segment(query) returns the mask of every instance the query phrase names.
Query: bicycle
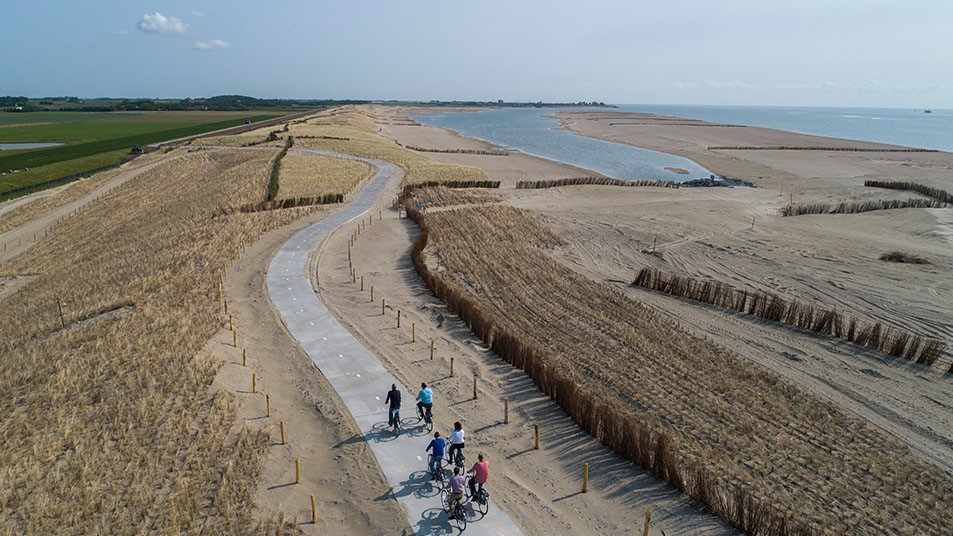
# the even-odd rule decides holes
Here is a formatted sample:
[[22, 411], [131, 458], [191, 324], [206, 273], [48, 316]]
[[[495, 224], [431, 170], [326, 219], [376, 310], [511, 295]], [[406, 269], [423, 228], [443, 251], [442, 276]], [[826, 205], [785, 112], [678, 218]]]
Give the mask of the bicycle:
[[[469, 492], [469, 484], [468, 482], [467, 491], [468, 496], [477, 506], [477, 510], [483, 515], [488, 514], [490, 493], [486, 488], [484, 484], [477, 483], [477, 489], [476, 494], [471, 496]], [[474, 473], [467, 473], [468, 478], [472, 478]]]
[[441, 490], [441, 501], [445, 512], [451, 513], [450, 521], [454, 522], [461, 532], [466, 529], [467, 521], [467, 512], [462, 499], [455, 503], [452, 513], [449, 505], [450, 493], [448, 489], [445, 488]]
[[432, 410], [428, 407], [425, 412], [421, 407], [418, 406], [417, 411], [419, 419], [424, 422], [428, 432], [432, 432], [433, 428]]
[[444, 459], [446, 459], [447, 467], [451, 467], [455, 466], [465, 470], [465, 456], [463, 453], [463, 449], [454, 449], [454, 453], [453, 457], [448, 456]]
[[[433, 481], [439, 482], [439, 484], [442, 488], [445, 484], [445, 477], [444, 472], [442, 466], [442, 458], [432, 464], [431, 476]], [[430, 455], [431, 459], [433, 458], [433, 455]]]
[[399, 408], [396, 408], [393, 412], [393, 418], [391, 423], [392, 429], [396, 437], [400, 435], [401, 425], [401, 421]]

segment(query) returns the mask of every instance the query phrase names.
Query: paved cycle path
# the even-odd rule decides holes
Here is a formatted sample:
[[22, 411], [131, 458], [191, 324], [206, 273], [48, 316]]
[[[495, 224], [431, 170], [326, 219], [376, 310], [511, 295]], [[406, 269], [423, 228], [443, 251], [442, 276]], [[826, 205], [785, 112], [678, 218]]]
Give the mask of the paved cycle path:
[[[417, 390], [409, 390], [387, 371], [377, 358], [354, 338], [331, 314], [312, 287], [308, 271], [309, 257], [334, 230], [359, 217], [374, 205], [389, 179], [401, 172], [400, 168], [387, 162], [313, 150], [300, 150], [310, 154], [360, 160], [376, 167], [377, 171], [366, 186], [340, 211], [298, 232], [278, 252], [272, 260], [266, 278], [268, 293], [284, 324], [338, 393], [353, 417], [378, 461], [394, 495], [406, 509], [411, 528], [419, 535], [456, 534], [440, 504], [439, 489], [430, 483], [424, 450], [429, 441], [427, 430], [419, 426], [409, 426], [396, 438], [387, 425], [388, 412], [383, 400], [392, 383], [397, 385], [403, 393], [402, 415], [405, 420], [416, 413], [413, 400]], [[465, 532], [469, 535], [520, 535], [520, 531], [508, 516], [491, 502], [489, 513], [485, 517], [468, 505], [471, 515]]]

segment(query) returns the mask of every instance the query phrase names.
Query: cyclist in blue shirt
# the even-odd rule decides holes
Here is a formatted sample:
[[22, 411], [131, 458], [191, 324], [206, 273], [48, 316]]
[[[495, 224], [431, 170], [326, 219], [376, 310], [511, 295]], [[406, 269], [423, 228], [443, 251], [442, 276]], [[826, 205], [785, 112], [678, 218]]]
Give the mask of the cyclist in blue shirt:
[[425, 407], [428, 414], [432, 414], [433, 398], [433, 393], [426, 383], [421, 383], [421, 389], [416, 398], [418, 401], [417, 406], [418, 414], [423, 415], [423, 410]]
[[441, 437], [439, 432], [434, 432], [434, 438], [428, 445], [425, 451], [433, 450], [429, 464], [429, 468], [431, 475], [431, 480], [436, 480], [435, 467], [439, 468], [445, 453], [445, 439]]

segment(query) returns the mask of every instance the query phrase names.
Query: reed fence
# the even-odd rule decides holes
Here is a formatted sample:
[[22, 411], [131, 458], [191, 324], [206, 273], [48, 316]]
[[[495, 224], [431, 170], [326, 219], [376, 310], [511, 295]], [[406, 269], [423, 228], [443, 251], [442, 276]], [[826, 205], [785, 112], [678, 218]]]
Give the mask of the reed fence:
[[668, 181], [646, 180], [630, 180], [602, 177], [588, 176], [590, 177], [580, 177], [556, 179], [528, 181], [518, 181], [516, 185], [516, 189], [538, 189], [577, 185], [598, 185], [632, 187], [650, 187], [679, 188], [679, 183]]
[[731, 310], [818, 333], [835, 337], [922, 365], [932, 366], [942, 354], [946, 346], [943, 342], [925, 338], [877, 322], [863, 323], [833, 307], [827, 308], [794, 300], [787, 300], [777, 295], [735, 289], [732, 285], [716, 281], [704, 281], [682, 276], [665, 274], [654, 268], [642, 268], [631, 284], [641, 287]]
[[905, 200], [883, 200], [856, 202], [842, 202], [835, 205], [826, 203], [816, 203], [805, 205], [789, 205], [780, 210], [781, 217], [796, 216], [814, 214], [850, 214], [881, 210], [885, 210], [909, 208], [943, 208], [948, 205], [944, 202], [934, 199], [920, 199], [912, 198]]
[[953, 203], [953, 195], [944, 190], [910, 182], [892, 181], [880, 181], [868, 180], [863, 184], [867, 187], [913, 191], [935, 199], [944, 203]]
[[819, 146], [791, 146], [779, 145], [777, 146], [708, 146], [707, 150], [749, 150], [753, 151], [760, 150], [789, 151], [822, 151], [845, 152], [875, 152], [898, 153], [932, 153], [939, 152], [939, 150], [915, 148], [871, 148], [849, 147]]

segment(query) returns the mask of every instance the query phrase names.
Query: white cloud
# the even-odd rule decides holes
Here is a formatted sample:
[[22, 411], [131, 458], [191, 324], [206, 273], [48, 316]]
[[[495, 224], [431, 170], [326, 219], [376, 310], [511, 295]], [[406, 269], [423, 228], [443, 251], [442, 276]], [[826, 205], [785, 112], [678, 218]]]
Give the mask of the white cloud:
[[145, 14], [139, 22], [137, 26], [140, 30], [146, 33], [161, 34], [184, 34], [188, 27], [184, 22], [174, 17], [167, 17], [158, 12], [151, 14]]
[[220, 49], [226, 49], [230, 47], [231, 43], [223, 40], [219, 40], [215, 40], [207, 41], [201, 41], [197, 42], [193, 45], [193, 49], [196, 50], [204, 51]]

